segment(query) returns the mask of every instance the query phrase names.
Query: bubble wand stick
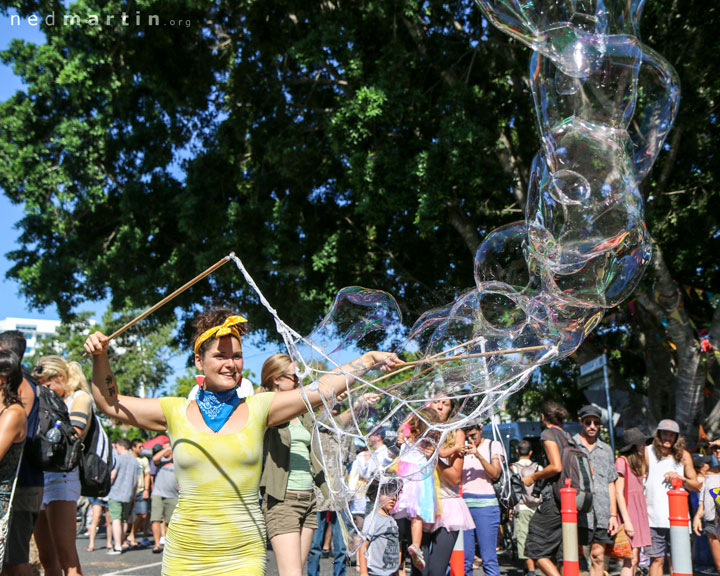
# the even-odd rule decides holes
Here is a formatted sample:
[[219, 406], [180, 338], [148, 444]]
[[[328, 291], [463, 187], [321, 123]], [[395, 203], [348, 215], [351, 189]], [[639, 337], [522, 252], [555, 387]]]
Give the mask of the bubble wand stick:
[[[108, 337], [108, 341], [114, 339], [137, 323], [145, 318], [201, 280], [228, 262], [234, 254], [230, 254], [217, 262], [185, 284], [140, 314], [132, 320], [114, 332]], [[83, 353], [83, 358], [87, 357], [87, 353]]]

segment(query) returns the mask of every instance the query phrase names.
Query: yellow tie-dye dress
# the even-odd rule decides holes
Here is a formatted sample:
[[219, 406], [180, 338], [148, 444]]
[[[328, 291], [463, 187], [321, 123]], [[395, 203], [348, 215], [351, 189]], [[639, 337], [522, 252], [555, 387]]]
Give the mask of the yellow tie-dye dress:
[[188, 420], [186, 414], [190, 400], [182, 398], [164, 398], [160, 400], [173, 448], [173, 456], [180, 495], [166, 538], [162, 571], [163, 576], [205, 575], [209, 576], [238, 575], [264, 575], [266, 560], [266, 533], [264, 521], [258, 501], [258, 486], [262, 470], [263, 438], [267, 421], [267, 415], [275, 393], [263, 393], [246, 398], [249, 414], [247, 423], [239, 432], [231, 434], [217, 434], [199, 431]]

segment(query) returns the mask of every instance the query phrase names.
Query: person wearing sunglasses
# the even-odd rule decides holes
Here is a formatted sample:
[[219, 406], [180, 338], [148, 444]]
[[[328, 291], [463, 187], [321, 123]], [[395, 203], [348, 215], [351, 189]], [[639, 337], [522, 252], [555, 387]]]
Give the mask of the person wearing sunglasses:
[[[275, 554], [279, 576], [285, 576], [303, 571], [314, 533], [318, 525], [314, 487], [325, 483], [321, 464], [311, 449], [313, 422], [312, 414], [308, 412], [279, 426], [266, 428], [264, 442], [263, 471], [260, 482], [260, 488], [263, 499], [262, 506], [268, 533], [268, 538]], [[288, 354], [278, 353], [269, 357], [263, 365], [261, 372], [261, 383], [255, 393], [296, 390], [300, 385], [300, 380], [295, 371], [295, 365]]]
[[308, 406], [319, 407], [326, 398], [340, 394], [371, 370], [390, 372], [400, 363], [396, 355], [382, 352], [368, 352], [337, 370], [322, 375], [302, 394], [300, 390], [292, 389], [253, 395], [241, 400], [235, 391], [242, 379], [243, 365], [242, 340], [247, 331], [246, 320], [230, 309], [217, 307], [201, 312], [192, 324], [195, 329], [193, 349], [195, 366], [205, 378], [196, 400], [184, 398], [137, 398], [120, 393], [108, 356], [109, 338], [100, 332], [92, 333], [85, 342], [85, 350], [93, 359], [92, 392], [98, 408], [109, 416], [124, 423], [159, 432], [167, 430], [172, 443], [175, 470], [179, 486], [178, 502], [166, 535], [162, 573], [167, 576], [260, 576], [265, 573], [266, 555], [266, 531], [257, 496], [262, 471], [263, 441], [265, 429], [291, 421], [307, 412]]
[[578, 414], [583, 429], [573, 437], [578, 446], [582, 448], [588, 455], [593, 472], [593, 495], [592, 510], [584, 515], [578, 515], [578, 536], [579, 544], [590, 546], [590, 576], [602, 576], [604, 571], [606, 545], [614, 543], [614, 537], [618, 530], [617, 509], [615, 482], [618, 476], [615, 466], [615, 457], [612, 448], [598, 437], [602, 423], [602, 414], [599, 408], [593, 405], [582, 406]]

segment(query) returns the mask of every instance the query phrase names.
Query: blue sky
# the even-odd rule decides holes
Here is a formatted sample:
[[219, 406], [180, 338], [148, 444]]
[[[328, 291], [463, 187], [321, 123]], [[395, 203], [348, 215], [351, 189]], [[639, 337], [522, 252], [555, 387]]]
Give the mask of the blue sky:
[[[52, 306], [44, 310], [31, 309], [27, 301], [20, 295], [18, 283], [5, 278], [11, 266], [6, 254], [16, 248], [20, 231], [16, 228], [23, 215], [23, 205], [14, 205], [0, 188], [0, 319], [7, 317], [18, 317], [57, 320], [58, 316], [56, 308]], [[0, 14], [0, 50], [5, 50], [13, 39], [17, 38], [36, 43], [44, 43], [45, 37], [38, 27], [31, 26], [24, 20], [21, 26], [11, 26], [10, 15]], [[267, 356], [280, 350], [273, 347], [257, 348], [250, 339], [245, 345], [245, 365], [255, 376], [252, 381], [258, 384], [262, 363]], [[0, 64], [0, 101], [5, 101], [17, 91], [25, 87], [9, 66]], [[107, 302], [81, 304], [78, 311], [88, 310], [94, 312], [98, 318], [105, 310]], [[178, 376], [185, 373], [183, 362], [187, 355], [183, 355], [170, 361]]]

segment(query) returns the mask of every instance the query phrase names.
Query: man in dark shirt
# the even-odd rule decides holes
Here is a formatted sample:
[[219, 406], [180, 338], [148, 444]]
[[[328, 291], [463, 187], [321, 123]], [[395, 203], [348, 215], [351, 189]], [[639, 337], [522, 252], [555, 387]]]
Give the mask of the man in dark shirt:
[[[2, 576], [33, 576], [32, 568], [29, 562], [29, 551], [30, 541], [38, 516], [42, 500], [44, 480], [43, 471], [35, 467], [27, 455], [27, 444], [33, 440], [38, 423], [38, 406], [36, 390], [37, 384], [23, 369], [23, 381], [19, 389], [19, 394], [28, 419], [26, 445], [18, 477], [13, 503], [6, 550], [5, 562], [2, 572]], [[22, 361], [26, 347], [26, 339], [20, 331], [13, 330], [0, 333], [0, 349], [13, 350]]]

